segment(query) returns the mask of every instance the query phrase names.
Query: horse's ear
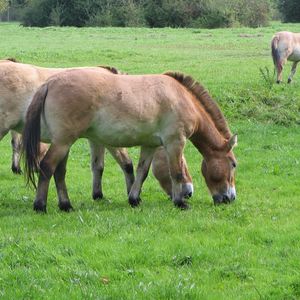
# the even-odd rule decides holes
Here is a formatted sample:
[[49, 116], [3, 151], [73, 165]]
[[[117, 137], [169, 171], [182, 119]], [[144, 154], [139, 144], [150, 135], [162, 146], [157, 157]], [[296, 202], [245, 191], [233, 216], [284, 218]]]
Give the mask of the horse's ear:
[[228, 140], [227, 144], [227, 148], [228, 152], [232, 150], [236, 145], [237, 147], [237, 134], [235, 134]]

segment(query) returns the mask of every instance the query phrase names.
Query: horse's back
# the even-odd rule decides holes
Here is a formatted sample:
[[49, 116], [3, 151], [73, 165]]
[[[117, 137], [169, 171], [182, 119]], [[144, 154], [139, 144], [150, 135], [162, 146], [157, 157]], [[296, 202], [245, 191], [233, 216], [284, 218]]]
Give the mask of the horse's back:
[[[59, 106], [67, 106], [71, 102], [75, 105], [79, 105], [88, 106], [93, 105], [93, 109], [97, 107], [117, 107], [125, 112], [146, 120], [151, 115], [156, 114], [158, 110], [164, 109], [169, 111], [170, 107], [178, 105], [178, 85], [174, 80], [164, 75], [116, 75], [92, 68], [90, 69], [78, 69], [65, 71], [51, 77], [48, 82], [49, 88], [49, 95], [54, 94], [60, 98], [55, 100]], [[174, 101], [175, 97], [177, 101]]]
[[1, 128], [6, 127], [9, 129], [14, 128], [17, 130], [21, 121], [34, 93], [41, 84], [51, 75], [47, 71], [43, 72], [38, 68], [32, 65], [24, 64], [7, 60], [2, 60], [0, 64], [0, 111], [3, 115], [2, 117]]
[[100, 140], [103, 145], [117, 146], [132, 146], [142, 144], [158, 146], [162, 143], [158, 133], [170, 123], [176, 126], [182, 126], [184, 117], [183, 108], [188, 109], [190, 103], [184, 99], [185, 90], [174, 79], [164, 75], [120, 75], [108, 74], [92, 69], [83, 69], [81, 70], [71, 70], [57, 74], [48, 80], [48, 93], [45, 105], [45, 116], [51, 132], [58, 132], [58, 128], [64, 128], [64, 132], [61, 131], [61, 136], [72, 133], [74, 137], [85, 137]]

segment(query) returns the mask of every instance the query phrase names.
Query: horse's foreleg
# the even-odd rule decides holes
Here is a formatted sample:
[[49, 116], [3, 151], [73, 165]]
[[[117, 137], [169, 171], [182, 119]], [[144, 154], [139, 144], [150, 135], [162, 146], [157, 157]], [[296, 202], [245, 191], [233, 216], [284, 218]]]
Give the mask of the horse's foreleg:
[[92, 196], [94, 200], [103, 198], [102, 185], [102, 177], [104, 169], [104, 163], [105, 149], [102, 145], [96, 144], [92, 143], [94, 142], [89, 141], [90, 145], [91, 155], [91, 166], [93, 177], [93, 185]]
[[297, 60], [295, 63], [294, 61], [292, 67], [291, 72], [288, 78], [288, 83], [291, 83], [293, 77], [296, 71], [297, 66], [298, 62]]
[[182, 157], [184, 145], [184, 141], [177, 140], [165, 145], [167, 151], [169, 168], [172, 182], [172, 198], [174, 205], [182, 209], [187, 209], [188, 207], [187, 203], [184, 201], [182, 187], [183, 180], [184, 178], [182, 162]]
[[114, 158], [120, 166], [124, 174], [126, 183], [127, 191], [128, 195], [130, 191], [135, 179], [134, 174], [133, 164], [131, 159], [130, 158], [126, 149], [124, 148], [113, 148], [109, 147], [106, 149], [108, 149]]
[[140, 195], [143, 182], [144, 182], [148, 175], [149, 170], [155, 150], [155, 148], [153, 148], [141, 147], [139, 162], [137, 167], [136, 176], [135, 180], [130, 191], [128, 201], [129, 199], [129, 204], [133, 207], [134, 207], [138, 206], [141, 200], [140, 199]]
[[58, 145], [52, 144], [49, 149], [42, 161], [41, 160], [40, 167], [38, 185], [37, 189], [36, 196], [34, 203], [34, 209], [38, 212], [46, 212], [47, 199], [49, 184], [50, 180], [58, 165], [65, 157], [69, 150], [69, 145]]
[[20, 161], [21, 143], [21, 135], [18, 133], [12, 130], [11, 131], [11, 136], [12, 154], [12, 163], [11, 168], [13, 173], [17, 174], [21, 174], [22, 173], [20, 165]]
[[69, 211], [73, 209], [73, 208], [70, 202], [66, 186], [65, 180], [66, 170], [66, 166], [68, 158], [69, 152], [68, 152], [61, 162], [58, 164], [54, 173], [54, 177], [59, 201], [58, 204], [59, 208], [64, 211]]

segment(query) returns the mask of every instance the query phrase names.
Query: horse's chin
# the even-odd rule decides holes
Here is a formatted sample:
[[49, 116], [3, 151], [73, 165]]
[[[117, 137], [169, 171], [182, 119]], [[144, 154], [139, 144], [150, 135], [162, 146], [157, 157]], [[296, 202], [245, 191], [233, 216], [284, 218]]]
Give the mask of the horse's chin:
[[228, 195], [224, 194], [216, 194], [212, 196], [214, 204], [214, 205], [227, 204], [231, 203], [235, 200], [235, 196], [231, 196], [229, 197]]

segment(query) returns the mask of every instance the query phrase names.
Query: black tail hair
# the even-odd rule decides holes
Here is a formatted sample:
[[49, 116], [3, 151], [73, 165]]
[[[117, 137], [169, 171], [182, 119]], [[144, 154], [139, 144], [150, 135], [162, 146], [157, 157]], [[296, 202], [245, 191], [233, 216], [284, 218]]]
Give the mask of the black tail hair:
[[25, 125], [22, 135], [22, 154], [24, 157], [24, 172], [26, 179], [27, 185], [32, 184], [36, 189], [35, 176], [35, 171], [39, 169], [39, 160], [40, 144], [41, 122], [41, 117], [44, 107], [45, 100], [48, 92], [48, 87], [47, 83], [41, 86], [37, 91], [34, 96], [32, 101], [27, 111]]
[[271, 46], [272, 52], [272, 54], [273, 62], [276, 69], [278, 66], [278, 65], [280, 58], [279, 52], [277, 47], [278, 41], [279, 41], [277, 36], [275, 36], [272, 40]]

